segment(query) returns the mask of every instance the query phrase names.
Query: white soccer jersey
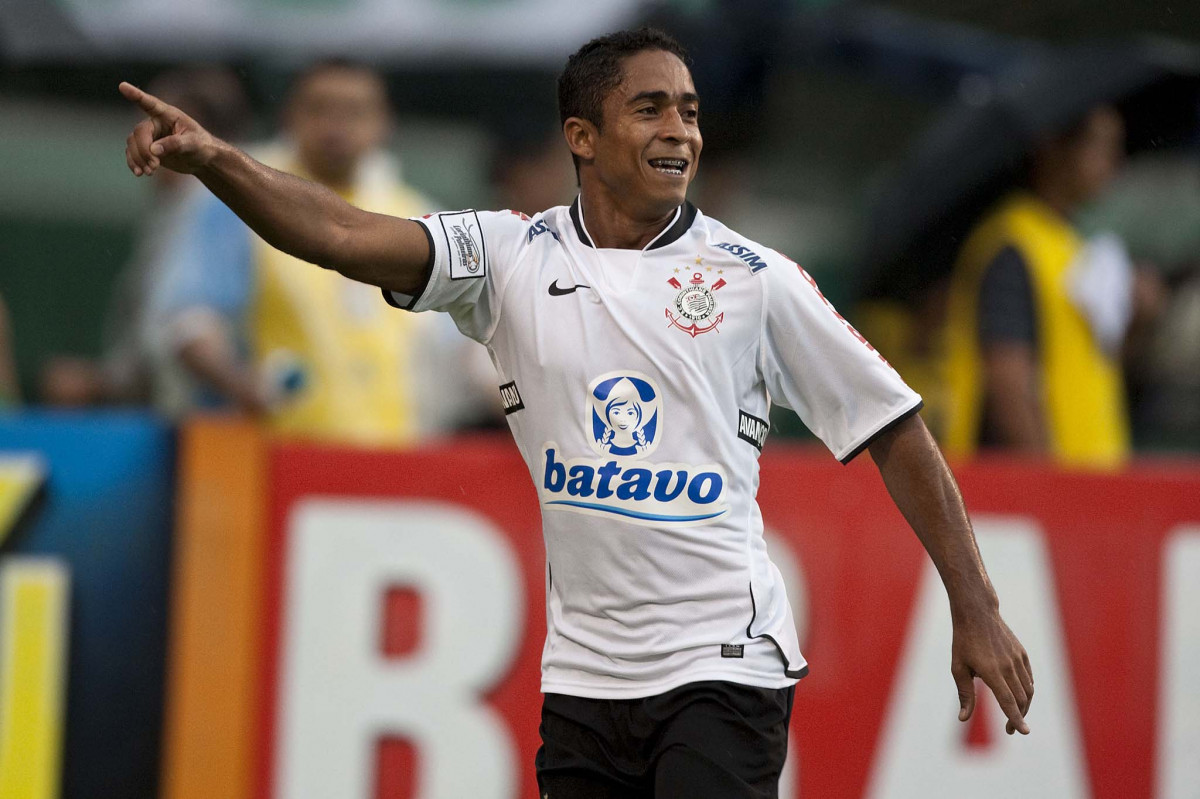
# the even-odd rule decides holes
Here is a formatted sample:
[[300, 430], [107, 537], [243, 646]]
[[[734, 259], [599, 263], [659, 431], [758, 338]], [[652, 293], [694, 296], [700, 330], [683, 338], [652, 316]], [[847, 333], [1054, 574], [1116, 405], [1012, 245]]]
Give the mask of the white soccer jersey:
[[825, 300], [810, 277], [793, 262], [683, 205], [662, 233], [641, 251], [594, 248], [578, 201], [529, 218], [514, 212], [450, 212], [422, 219], [433, 249], [432, 275], [418, 299], [384, 293], [399, 308], [449, 311], [462, 332], [487, 346], [498, 371], [509, 425], [540, 495], [547, 560], [547, 634], [542, 661], [542, 691], [597, 698], [633, 698], [658, 694], [697, 680], [723, 680], [769, 688], [788, 686], [807, 671], [780, 574], [768, 558], [756, 496], [759, 458], [772, 401], [793, 409], [841, 461], [849, 460], [883, 429], [918, 410], [922, 401]]

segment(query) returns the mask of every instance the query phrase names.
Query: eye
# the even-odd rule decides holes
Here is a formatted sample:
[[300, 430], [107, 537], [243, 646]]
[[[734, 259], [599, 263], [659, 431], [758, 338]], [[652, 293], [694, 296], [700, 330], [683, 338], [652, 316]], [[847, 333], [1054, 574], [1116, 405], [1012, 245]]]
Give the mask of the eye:
[[641, 114], [653, 114], [657, 113], [657, 108], [653, 106], [646, 106], [638, 109], [636, 113]]
[[694, 120], [698, 119], [699, 114], [698, 109], [691, 108], [689, 109], [683, 109], [682, 114], [683, 118], [689, 120]]

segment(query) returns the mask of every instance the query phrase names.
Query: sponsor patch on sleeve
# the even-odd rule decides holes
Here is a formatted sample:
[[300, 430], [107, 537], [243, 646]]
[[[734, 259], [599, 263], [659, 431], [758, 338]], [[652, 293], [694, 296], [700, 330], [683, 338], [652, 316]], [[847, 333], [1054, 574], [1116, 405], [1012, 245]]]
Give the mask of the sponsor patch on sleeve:
[[513, 381], [500, 386], [500, 391], [504, 412], [507, 415], [523, 409], [524, 407], [519, 391], [514, 380]]
[[473, 210], [463, 211], [442, 213], [438, 215], [445, 237], [448, 249], [449, 270], [450, 278], [456, 280], [485, 277], [487, 269], [487, 259], [486, 246], [477, 213]]
[[769, 423], [739, 409], [739, 416], [737, 433], [739, 438], [753, 445], [761, 452], [765, 443], [769, 428]]

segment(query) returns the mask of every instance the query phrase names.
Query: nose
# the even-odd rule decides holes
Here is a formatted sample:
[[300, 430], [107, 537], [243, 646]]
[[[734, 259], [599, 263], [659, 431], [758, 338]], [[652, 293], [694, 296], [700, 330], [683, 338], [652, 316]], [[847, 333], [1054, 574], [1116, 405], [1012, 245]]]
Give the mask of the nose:
[[691, 130], [684, 121], [678, 109], [670, 109], [661, 116], [662, 124], [659, 134], [664, 140], [675, 142], [685, 142], [691, 137]]

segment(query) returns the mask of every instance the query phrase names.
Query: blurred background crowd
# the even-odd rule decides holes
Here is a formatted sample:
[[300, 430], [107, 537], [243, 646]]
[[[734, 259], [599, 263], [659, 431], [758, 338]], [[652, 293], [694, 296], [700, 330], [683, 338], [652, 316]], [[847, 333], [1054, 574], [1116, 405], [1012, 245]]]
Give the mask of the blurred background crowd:
[[[999, 3], [910, 0], [871, 4], [842, 0], [598, 0], [583, 7], [516, 0], [418, 0], [392, 4], [362, 0], [208, 0], [175, 6], [144, 0], [9, 0], [0, 20], [0, 406], [150, 406], [171, 418], [214, 407], [259, 417], [281, 435], [396, 447], [462, 430], [503, 425], [487, 353], [457, 333], [448, 318], [392, 312], [371, 289], [297, 263], [264, 245], [192, 178], [161, 172], [149, 180], [133, 180], [121, 155], [136, 114], [115, 92], [118, 80], [131, 79], [273, 166], [319, 181], [361, 207], [404, 216], [462, 207], [508, 208], [531, 214], [572, 200], [575, 182], [559, 130], [553, 85], [564, 58], [588, 38], [618, 27], [652, 24], [673, 33], [691, 50], [706, 147], [692, 199], [704, 212], [801, 263], [826, 294], [926, 399], [925, 418], [947, 449], [960, 456], [992, 450], [1032, 454], [1075, 466], [1116, 467], [1137, 452], [1200, 451], [1200, 4], [1057, 1]], [[785, 435], [805, 436], [794, 417], [772, 419]]]

